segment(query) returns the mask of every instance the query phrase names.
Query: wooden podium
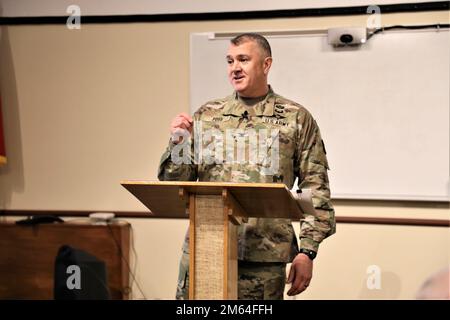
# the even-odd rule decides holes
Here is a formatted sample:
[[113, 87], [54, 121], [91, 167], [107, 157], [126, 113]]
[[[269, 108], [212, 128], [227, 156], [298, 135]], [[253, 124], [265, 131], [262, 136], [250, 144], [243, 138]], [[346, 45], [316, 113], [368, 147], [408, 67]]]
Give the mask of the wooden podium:
[[190, 259], [189, 299], [237, 299], [237, 226], [245, 221], [248, 217], [300, 219], [302, 215], [302, 210], [289, 190], [284, 184], [272, 183], [248, 183], [182, 182], [123, 181], [121, 184], [151, 210], [151, 215], [162, 218], [176, 215], [181, 217], [189, 214], [190, 224], [190, 241], [189, 245]]

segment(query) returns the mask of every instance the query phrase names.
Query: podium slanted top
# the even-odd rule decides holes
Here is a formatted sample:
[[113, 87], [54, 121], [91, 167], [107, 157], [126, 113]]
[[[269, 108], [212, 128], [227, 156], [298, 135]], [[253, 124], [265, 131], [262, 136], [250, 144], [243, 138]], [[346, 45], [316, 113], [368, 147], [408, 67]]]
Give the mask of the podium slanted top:
[[121, 184], [148, 208], [153, 216], [164, 218], [187, 218], [185, 200], [180, 195], [180, 189], [189, 194], [204, 195], [222, 195], [224, 189], [231, 193], [245, 212], [248, 217], [301, 219], [303, 211], [286, 185], [279, 183], [243, 183], [221, 182], [194, 182], [172, 181], [139, 181], [131, 180], [129, 181], [122, 181]]

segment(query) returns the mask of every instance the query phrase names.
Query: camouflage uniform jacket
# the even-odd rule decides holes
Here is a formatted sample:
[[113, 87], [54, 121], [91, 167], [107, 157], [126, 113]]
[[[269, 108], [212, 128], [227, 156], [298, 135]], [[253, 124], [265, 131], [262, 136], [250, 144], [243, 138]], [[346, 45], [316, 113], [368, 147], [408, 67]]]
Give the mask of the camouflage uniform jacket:
[[[231, 161], [197, 162], [191, 157], [192, 162], [176, 164], [172, 160], [171, 153], [176, 146], [171, 141], [166, 151], [162, 156], [158, 172], [158, 180], [183, 181], [247, 182], [282, 182], [291, 189], [294, 184], [295, 178], [299, 178], [299, 189], [312, 189], [314, 207], [316, 208], [317, 215], [305, 215], [300, 222], [300, 247], [317, 251], [321, 241], [335, 232], [334, 210], [330, 201], [330, 194], [327, 170], [328, 166], [325, 149], [318, 126], [311, 115], [303, 106], [277, 95], [271, 89], [264, 100], [249, 108], [240, 101], [236, 93], [223, 99], [210, 101], [200, 107], [194, 115], [194, 127], [201, 125], [204, 133], [207, 129], [215, 129], [225, 134], [226, 129], [234, 129], [232, 136], [236, 139], [236, 135], [244, 136], [251, 129], [257, 132], [263, 129], [277, 133], [279, 161], [276, 171], [262, 173], [262, 169], [268, 166], [266, 159], [258, 158], [256, 163]], [[272, 219], [250, 218], [248, 222], [239, 227], [239, 259], [250, 261], [273, 262], [290, 262], [298, 252], [298, 247], [291, 221], [287, 219]], [[185, 140], [194, 155], [197, 134], [193, 134], [194, 143], [190, 143], [191, 138]], [[249, 148], [249, 139], [245, 139], [245, 147]], [[185, 253], [189, 242], [185, 241], [184, 247]], [[211, 135], [217, 140], [222, 135]], [[269, 140], [269, 150], [273, 140]]]

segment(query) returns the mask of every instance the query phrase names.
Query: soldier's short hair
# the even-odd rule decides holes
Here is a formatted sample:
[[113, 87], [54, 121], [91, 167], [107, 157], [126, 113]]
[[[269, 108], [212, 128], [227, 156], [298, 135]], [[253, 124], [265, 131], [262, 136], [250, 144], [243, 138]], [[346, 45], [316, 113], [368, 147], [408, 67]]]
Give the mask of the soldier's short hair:
[[244, 33], [235, 37], [230, 40], [231, 43], [236, 46], [248, 41], [252, 41], [256, 43], [261, 49], [265, 56], [266, 57], [272, 57], [272, 55], [271, 48], [269, 43], [265, 37], [259, 34], [255, 33]]

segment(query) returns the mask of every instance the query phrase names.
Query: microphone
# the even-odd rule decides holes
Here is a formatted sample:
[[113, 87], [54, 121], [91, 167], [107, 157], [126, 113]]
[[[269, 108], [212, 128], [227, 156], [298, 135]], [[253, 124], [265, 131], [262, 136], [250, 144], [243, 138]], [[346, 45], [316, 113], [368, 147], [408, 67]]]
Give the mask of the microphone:
[[248, 112], [246, 109], [242, 114], [242, 118], [246, 119], [247, 121], [248, 119]]

